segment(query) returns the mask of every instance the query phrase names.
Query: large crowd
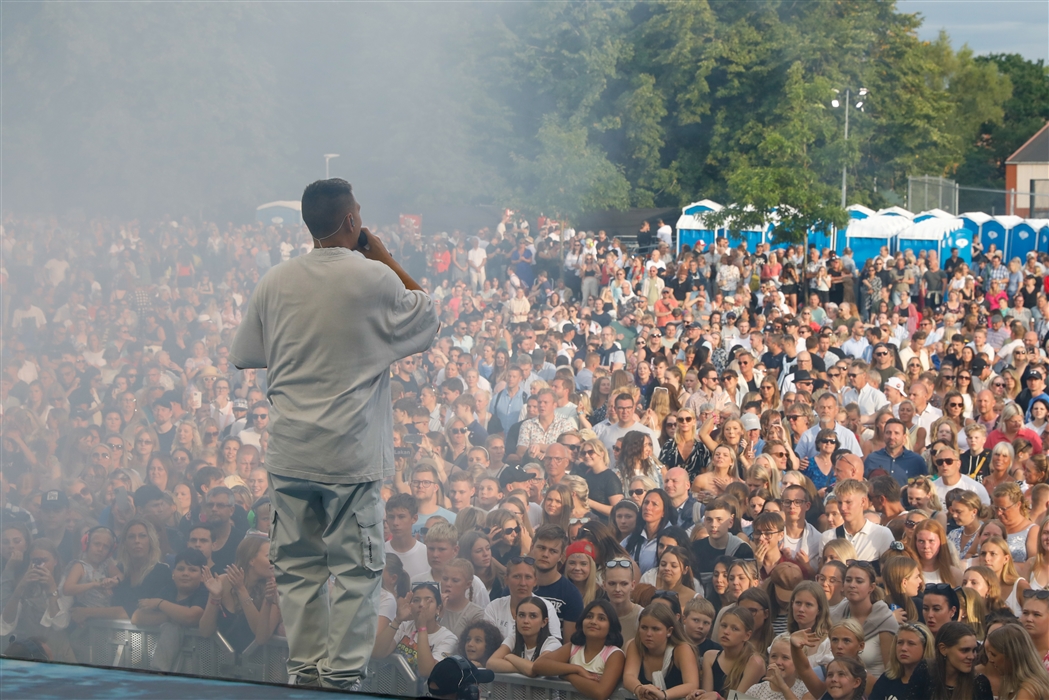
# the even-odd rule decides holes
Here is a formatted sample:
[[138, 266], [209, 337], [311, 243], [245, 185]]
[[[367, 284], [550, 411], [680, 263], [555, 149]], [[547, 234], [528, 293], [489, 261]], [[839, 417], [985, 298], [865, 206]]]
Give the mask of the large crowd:
[[[384, 485], [386, 554], [374, 658], [400, 654], [424, 679], [441, 659], [456, 654], [498, 673], [563, 678], [588, 698], [605, 699], [620, 687], [642, 700], [728, 698], [733, 690], [763, 700], [1049, 699], [1049, 461], [1042, 437], [1049, 422], [1049, 255], [1007, 261], [995, 246], [973, 245], [971, 257], [884, 249], [868, 260], [802, 245], [749, 250], [726, 239], [677, 249], [670, 225], [644, 226], [640, 250], [608, 236], [507, 213], [490, 229], [424, 235], [408, 228], [379, 231], [389, 250], [434, 298], [443, 328], [430, 349], [391, 366], [396, 474]], [[284, 226], [8, 219], [3, 230], [0, 499], [0, 633], [9, 654], [87, 662], [91, 620], [125, 620], [158, 634], [151, 667], [176, 670], [185, 633], [220, 634], [238, 652], [283, 634], [280, 601], [269, 556], [267, 373], [231, 367], [228, 350], [252, 291], [266, 271], [314, 247], [304, 228]]]

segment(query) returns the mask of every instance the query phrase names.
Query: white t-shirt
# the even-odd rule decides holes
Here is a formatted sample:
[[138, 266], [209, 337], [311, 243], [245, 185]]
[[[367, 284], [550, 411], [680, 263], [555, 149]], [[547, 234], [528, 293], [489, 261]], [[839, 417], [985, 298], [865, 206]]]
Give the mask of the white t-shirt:
[[415, 541], [413, 547], [407, 552], [399, 552], [394, 549], [391, 542], [387, 541], [384, 545], [384, 549], [387, 554], [393, 554], [397, 555], [403, 565], [404, 569], [411, 578], [429, 571], [430, 569], [427, 557], [427, 549], [423, 543]]
[[[400, 625], [394, 635], [396, 642], [395, 652], [405, 657], [413, 668], [418, 669], [417, 645], [418, 641], [418, 635], [414, 621], [406, 621]], [[452, 632], [445, 627], [441, 627], [437, 632], [428, 635], [429, 646], [434, 659], [438, 662], [455, 653], [457, 638]]]
[[[537, 653], [535, 648], [530, 649], [526, 648], [520, 657], [528, 661], [533, 661], [542, 654], [551, 651], [555, 651], [561, 647], [561, 642], [551, 635], [545, 641]], [[516, 638], [516, 634], [511, 634], [504, 639], [502, 645], [505, 646], [512, 652], [515, 646]]]
[[396, 612], [397, 602], [394, 595], [384, 589], [380, 589], [380, 598], [378, 608], [378, 616], [385, 617], [391, 621], [396, 620]]
[[[889, 528], [866, 520], [862, 529], [853, 535], [845, 533], [845, 537], [856, 549], [858, 560], [875, 561], [887, 550], [895, 540]], [[832, 528], [821, 535], [821, 550], [830, 541], [837, 538], [836, 528]]]
[[[512, 639], [515, 632], [515, 622], [510, 610], [510, 596], [505, 596], [490, 602], [485, 609], [485, 619], [494, 624], [500, 629], [504, 637], [510, 636]], [[554, 604], [546, 599], [542, 598], [547, 604], [549, 616], [549, 626], [552, 636], [560, 640], [562, 635], [561, 624]]]
[[804, 531], [800, 537], [796, 539], [788, 537], [784, 530], [783, 548], [791, 553], [792, 557], [796, 557], [799, 552], [803, 552], [808, 557], [809, 561], [814, 561], [817, 557], [822, 549], [821, 544], [822, 533], [818, 530], [810, 523], [806, 522]]
[[970, 477], [964, 475], [960, 475], [960, 481], [953, 486], [949, 486], [940, 478], [933, 480], [932, 483], [942, 503], [946, 503], [946, 495], [950, 490], [958, 488], [973, 492], [977, 494], [981, 502], [985, 505], [990, 505], [991, 501], [989, 495], [984, 486]]
[[468, 250], [468, 261], [479, 268], [483, 271], [487, 256], [485, 250], [480, 247]]

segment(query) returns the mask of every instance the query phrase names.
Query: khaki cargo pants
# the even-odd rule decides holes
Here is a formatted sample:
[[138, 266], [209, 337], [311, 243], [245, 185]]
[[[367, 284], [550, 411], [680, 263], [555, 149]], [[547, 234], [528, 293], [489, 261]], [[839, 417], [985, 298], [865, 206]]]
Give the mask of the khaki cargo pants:
[[[270, 496], [273, 506], [270, 557], [274, 564], [282, 614], [289, 646], [288, 672], [292, 683], [303, 684], [319, 681], [322, 686], [347, 689], [362, 677], [371, 655], [377, 629], [377, 611], [382, 572], [385, 562], [381, 508], [381, 481], [353, 484], [327, 484], [270, 474]], [[329, 593], [327, 589], [329, 576], [335, 577]]]

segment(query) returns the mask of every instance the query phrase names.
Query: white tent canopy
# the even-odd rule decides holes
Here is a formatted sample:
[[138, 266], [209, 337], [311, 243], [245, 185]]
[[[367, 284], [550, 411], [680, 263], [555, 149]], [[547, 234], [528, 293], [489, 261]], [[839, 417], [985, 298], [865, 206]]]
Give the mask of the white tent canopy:
[[910, 218], [897, 215], [886, 215], [880, 214], [864, 219], [852, 220], [845, 231], [848, 238], [892, 238], [901, 231], [914, 225]]
[[947, 215], [947, 218], [934, 217], [925, 219], [901, 230], [898, 235], [901, 239], [920, 240], [928, 240], [941, 241], [947, 234], [965, 227], [962, 219]]

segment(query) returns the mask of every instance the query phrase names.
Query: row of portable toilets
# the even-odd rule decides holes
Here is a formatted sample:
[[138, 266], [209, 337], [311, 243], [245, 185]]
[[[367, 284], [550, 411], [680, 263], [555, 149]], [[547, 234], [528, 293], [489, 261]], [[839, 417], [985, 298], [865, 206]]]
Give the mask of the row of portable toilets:
[[[899, 207], [875, 211], [858, 204], [847, 208], [850, 220], [845, 230], [809, 231], [808, 244], [831, 249], [841, 254], [846, 247], [851, 248], [855, 260], [863, 260], [877, 255], [884, 245], [891, 252], [937, 250], [942, 259], [950, 255], [951, 248], [958, 248], [961, 257], [971, 262], [972, 240], [979, 239], [986, 250], [992, 244], [1004, 252], [1005, 260], [1016, 258], [1023, 260], [1028, 252], [1049, 252], [1049, 219], [1026, 219], [1013, 215], [993, 216], [980, 212], [967, 213], [956, 216], [938, 209], [915, 214]], [[719, 236], [725, 236], [726, 229], [705, 224], [706, 215], [722, 210], [722, 205], [707, 199], [684, 207], [677, 224], [678, 246], [687, 245], [694, 247], [699, 241], [708, 246]], [[766, 229], [741, 232], [738, 239], [729, 237], [734, 243], [744, 242], [751, 251], [759, 243], [770, 243], [773, 249], [786, 248], [788, 244], [776, 242], [769, 236], [773, 226], [769, 225]]]

